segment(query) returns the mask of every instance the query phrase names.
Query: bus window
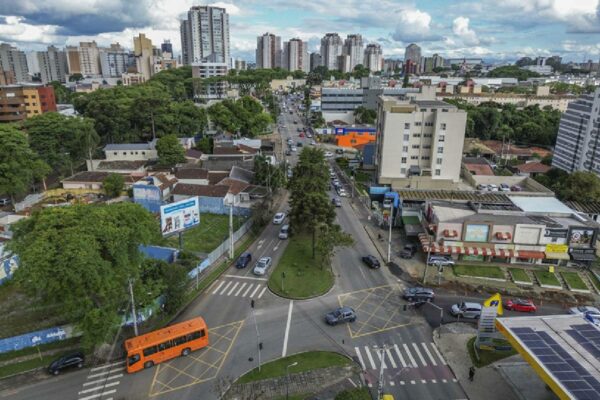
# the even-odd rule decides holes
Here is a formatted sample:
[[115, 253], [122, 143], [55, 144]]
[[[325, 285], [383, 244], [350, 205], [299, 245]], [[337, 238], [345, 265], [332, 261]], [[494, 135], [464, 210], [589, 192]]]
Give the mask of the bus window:
[[140, 361], [140, 355], [138, 354], [134, 354], [130, 356], [129, 356], [128, 360], [128, 364], [129, 366], [133, 365], [139, 361]]

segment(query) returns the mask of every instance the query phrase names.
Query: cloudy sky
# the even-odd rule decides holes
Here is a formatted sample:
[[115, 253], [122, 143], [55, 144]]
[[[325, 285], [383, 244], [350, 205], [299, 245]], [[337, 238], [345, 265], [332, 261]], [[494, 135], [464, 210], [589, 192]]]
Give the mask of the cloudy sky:
[[478, 56], [488, 60], [513, 60], [521, 56], [530, 56], [560, 54], [567, 60], [581, 61], [590, 58], [597, 61], [600, 57], [600, 0], [327, 0], [226, 0], [210, 3], [187, 0], [0, 0], [0, 41], [11, 43], [25, 50], [40, 50], [51, 44], [62, 46], [95, 39], [101, 46], [117, 41], [126, 47], [132, 47], [132, 37], [142, 31], [158, 45], [165, 39], [170, 39], [178, 53], [180, 48], [179, 22], [191, 5], [210, 4], [224, 7], [229, 11], [232, 55], [253, 61], [256, 36], [268, 31], [280, 35], [283, 41], [296, 36], [307, 40], [314, 51], [318, 49], [320, 37], [326, 32], [361, 33], [368, 42], [377, 42], [382, 45], [386, 56], [401, 57], [407, 44], [415, 42], [422, 46], [425, 56], [436, 52], [447, 57]]

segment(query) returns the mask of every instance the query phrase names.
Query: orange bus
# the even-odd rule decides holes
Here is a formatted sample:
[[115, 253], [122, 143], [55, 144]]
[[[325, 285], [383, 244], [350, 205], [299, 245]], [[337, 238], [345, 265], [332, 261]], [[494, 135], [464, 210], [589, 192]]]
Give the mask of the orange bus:
[[125, 341], [125, 347], [127, 354], [127, 360], [126, 367], [128, 373], [136, 372], [142, 369], [149, 368], [157, 364], [179, 356], [186, 356], [192, 351], [200, 349], [208, 345], [209, 343], [207, 327], [205, 322], [201, 316], [187, 321], [179, 323], [142, 335], [134, 337]]

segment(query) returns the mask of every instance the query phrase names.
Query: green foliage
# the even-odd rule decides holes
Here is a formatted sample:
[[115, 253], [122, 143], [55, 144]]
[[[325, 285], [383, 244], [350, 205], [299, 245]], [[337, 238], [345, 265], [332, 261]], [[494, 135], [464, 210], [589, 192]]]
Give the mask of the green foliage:
[[553, 82], [549, 84], [551, 93], [562, 95], [569, 94], [577, 95], [577, 96], [581, 95], [585, 93], [592, 93], [597, 88], [593, 85], [582, 86], [575, 84], [570, 84], [563, 82]]
[[334, 254], [335, 246], [351, 246], [354, 242], [352, 236], [342, 231], [338, 224], [320, 224], [317, 228], [315, 249], [316, 247], [316, 252], [319, 256], [318, 260], [322, 269], [325, 265], [329, 265], [331, 258]]
[[174, 69], [168, 69], [161, 71], [153, 76], [149, 81], [153, 83], [159, 83], [166, 88], [172, 99], [178, 101], [182, 101], [187, 99], [191, 100], [193, 96], [192, 71], [191, 66], [184, 66]]
[[115, 173], [111, 173], [104, 179], [103, 184], [103, 191], [107, 196], [112, 198], [120, 196], [123, 191], [125, 187], [125, 183], [123, 175]]
[[53, 87], [55, 95], [56, 101], [59, 104], [70, 104], [71, 102], [72, 92], [64, 86], [64, 85], [57, 81], [53, 81], [49, 83]]
[[185, 151], [183, 147], [180, 143], [178, 137], [175, 135], [167, 135], [162, 137], [158, 140], [156, 144], [156, 148], [159, 160], [159, 164], [163, 166], [173, 166], [179, 163], [185, 162]]
[[488, 77], [497, 78], [503, 77], [512, 78], [516, 78], [520, 81], [535, 77], [541, 76], [535, 72], [520, 68], [519, 66], [513, 65], [511, 66], [504, 66], [496, 68], [488, 73]]
[[575, 172], [566, 177], [563, 184], [561, 186], [559, 197], [563, 200], [573, 200], [583, 203], [600, 201], [600, 179], [595, 173], [580, 171], [579, 172]]
[[254, 184], [268, 187], [274, 191], [283, 186], [285, 180], [284, 176], [285, 172], [282, 168], [270, 164], [264, 155], [257, 155], [254, 159]]
[[79, 81], [84, 79], [83, 75], [80, 73], [75, 73], [69, 76], [69, 82], [79, 82]]
[[228, 99], [215, 104], [208, 108], [208, 114], [211, 120], [218, 128], [231, 133], [239, 133], [243, 136], [248, 137], [255, 137], [264, 133], [271, 122], [271, 118], [269, 114], [264, 112], [261, 103], [249, 96], [245, 96], [236, 101]]
[[165, 297], [165, 312], [172, 313], [178, 310], [184, 302], [186, 292], [185, 288], [187, 281], [187, 269], [178, 263], [173, 264], [169, 264], [161, 260], [145, 259], [142, 264], [141, 281], [145, 287], [150, 289], [154, 293], [162, 293]]
[[360, 106], [355, 109], [354, 114], [357, 124], [367, 124], [371, 125], [375, 123], [377, 115], [375, 110], [368, 109], [363, 106]]
[[36, 212], [28, 219], [22, 220], [13, 226], [14, 236], [9, 245], [10, 250], [19, 256], [20, 267], [15, 274], [16, 282], [31, 294], [39, 296], [43, 302], [52, 304], [59, 303], [64, 316], [74, 323], [83, 334], [84, 345], [89, 348], [104, 341], [114, 332], [120, 321], [119, 310], [127, 306], [129, 297], [127, 287], [129, 277], [135, 281], [136, 300], [141, 304], [147, 304], [158, 295], [144, 285], [140, 278], [142, 258], [138, 248], [139, 244], [148, 244], [158, 233], [153, 216], [139, 205], [131, 203], [117, 203], [109, 205], [80, 205], [46, 208]]
[[354, 67], [352, 74], [352, 77], [356, 78], [354, 79], [359, 79], [364, 77], [368, 77], [370, 74], [370, 70], [362, 65], [363, 64], [359, 64]]
[[409, 87], [409, 79], [410, 75], [408, 72], [404, 74], [403, 79], [403, 83], [402, 87], [405, 88]]
[[335, 396], [335, 400], [371, 400], [372, 398], [369, 391], [367, 387], [359, 387], [361, 388], [356, 388], [345, 390], [339, 393]]
[[204, 135], [200, 140], [196, 142], [196, 149], [200, 150], [201, 151], [205, 154], [212, 154], [213, 152], [214, 140], [212, 136]]

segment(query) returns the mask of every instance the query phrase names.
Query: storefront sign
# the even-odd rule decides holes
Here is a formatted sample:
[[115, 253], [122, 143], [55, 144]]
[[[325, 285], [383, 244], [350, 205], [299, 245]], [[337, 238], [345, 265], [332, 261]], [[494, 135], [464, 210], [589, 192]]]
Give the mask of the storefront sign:
[[467, 225], [465, 231], [464, 242], [488, 242], [489, 229], [490, 229], [489, 225]]
[[568, 234], [568, 229], [557, 229], [547, 228], [549, 229], [545, 229], [544, 236], [544, 237], [559, 238], [566, 238]]
[[596, 230], [592, 228], [586, 227], [576, 227], [570, 229], [569, 233], [568, 238], [569, 247], [574, 248], [591, 248], [595, 238]]
[[595, 253], [594, 249], [584, 249], [570, 248], [569, 251], [570, 254], [595, 254]]
[[560, 244], [547, 244], [545, 248], [545, 252], [550, 253], [568, 253], [569, 248], [568, 245]]

